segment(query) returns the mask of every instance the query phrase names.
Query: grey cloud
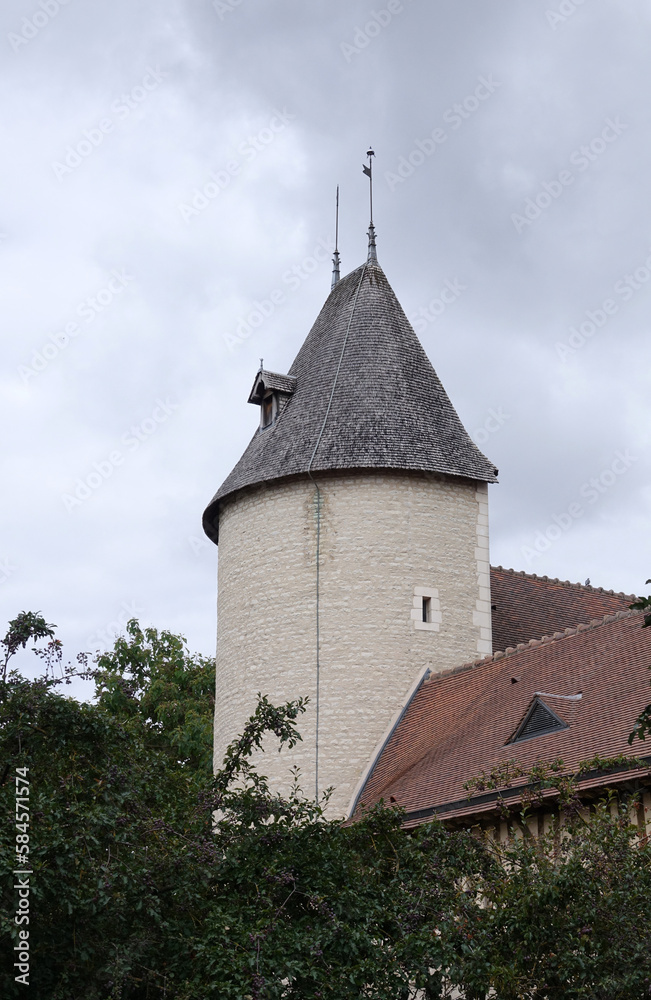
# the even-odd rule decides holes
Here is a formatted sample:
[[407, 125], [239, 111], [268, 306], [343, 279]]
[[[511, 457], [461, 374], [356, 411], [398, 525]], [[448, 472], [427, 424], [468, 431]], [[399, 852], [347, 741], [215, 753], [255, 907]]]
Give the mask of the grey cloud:
[[[365, 28], [388, 4], [242, 0], [221, 17], [211, 3], [71, 0], [15, 52], [7, 37], [42, 8], [8, 0], [0, 14], [5, 100], [0, 111], [6, 142], [0, 190], [0, 253], [5, 276], [2, 393], [4, 512], [0, 557], [15, 567], [0, 586], [4, 618], [31, 607], [57, 623], [72, 654], [134, 601], [148, 621], [185, 632], [193, 646], [208, 652], [214, 647], [216, 552], [188, 541], [200, 537], [200, 512], [247, 444], [257, 416], [245, 401], [261, 355], [272, 369], [286, 371], [328, 293], [328, 265], [312, 274], [232, 353], [223, 339], [318, 243], [333, 236], [334, 187], [341, 183], [341, 247], [344, 273], [363, 261], [368, 191], [360, 169], [368, 142], [376, 149], [376, 221], [380, 261], [409, 316], [428, 304], [448, 279], [467, 286], [458, 301], [420, 333], [424, 344], [469, 432], [482, 427], [491, 408], [513, 414], [482, 446], [501, 471], [501, 485], [491, 488], [492, 561], [634, 592], [651, 573], [649, 536], [649, 283], [641, 286], [573, 358], [563, 365], [555, 346], [604, 301], [615, 282], [651, 254], [648, 188], [649, 120], [648, 10], [610, 0], [580, 5], [563, 22], [550, 25], [551, 0], [408, 2], [379, 30]], [[526, 567], [521, 547], [572, 502], [575, 491], [628, 446], [639, 461], [534, 564]], [[180, 409], [77, 510], [66, 512], [60, 495], [117, 447], [130, 423], [146, 420], [157, 398], [171, 395]], [[84, 330], [26, 383], [18, 370], [73, 321]], [[87, 322], [77, 310], [123, 267], [134, 281]], [[231, 163], [240, 167], [189, 223], [178, 209]], [[617, 115], [628, 127], [582, 168], [580, 147], [593, 142]], [[150, 66], [167, 75], [125, 115], [116, 108], [143, 80]], [[250, 138], [262, 135], [277, 108], [296, 116], [250, 157]], [[51, 164], [82, 143], [81, 163], [58, 180]], [[88, 154], [84, 139], [107, 116], [114, 125]], [[446, 134], [432, 153], [407, 159], [437, 128]], [[517, 233], [511, 215], [523, 213], [530, 198], [541, 212]], [[543, 197], [563, 169], [573, 174], [560, 196]], [[499, 82], [493, 93], [473, 105], [481, 77]], [[391, 188], [384, 177], [405, 159], [405, 176]]]

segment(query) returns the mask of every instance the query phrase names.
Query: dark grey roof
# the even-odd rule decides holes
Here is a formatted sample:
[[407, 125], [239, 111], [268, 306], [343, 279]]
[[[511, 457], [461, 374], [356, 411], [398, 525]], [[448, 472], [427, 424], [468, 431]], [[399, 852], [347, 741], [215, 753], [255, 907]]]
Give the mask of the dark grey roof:
[[[204, 513], [204, 526], [211, 539], [216, 536], [219, 501], [241, 488], [288, 476], [306, 473], [323, 427], [323, 431], [311, 467], [312, 471], [378, 468], [435, 472], [489, 482], [496, 481], [497, 470], [469, 438], [378, 262], [369, 261], [335, 285], [288, 373], [296, 380], [296, 389], [272, 427], [257, 430], [245, 452]], [[333, 386], [332, 405], [323, 426]]]
[[267, 390], [275, 390], [284, 395], [291, 395], [295, 391], [296, 385], [296, 379], [289, 376], [261, 369], [257, 373], [248, 401], [259, 405], [263, 394]]

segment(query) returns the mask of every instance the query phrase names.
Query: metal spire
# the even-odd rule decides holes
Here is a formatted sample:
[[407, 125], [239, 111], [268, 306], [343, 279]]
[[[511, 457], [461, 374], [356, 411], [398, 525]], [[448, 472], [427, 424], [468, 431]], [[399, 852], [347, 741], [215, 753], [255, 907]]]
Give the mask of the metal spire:
[[336, 196], [336, 226], [335, 247], [333, 259], [333, 267], [331, 289], [337, 284], [340, 279], [340, 257], [338, 249], [338, 230], [339, 208], [339, 185], [337, 185]]
[[376, 154], [370, 147], [367, 152], [368, 160], [368, 165], [363, 165], [363, 173], [369, 177], [370, 209], [370, 223], [368, 231], [369, 242], [368, 245], [368, 261], [372, 260], [377, 261], [377, 256], [375, 234], [375, 228], [373, 222], [373, 191], [372, 168], [372, 157]]

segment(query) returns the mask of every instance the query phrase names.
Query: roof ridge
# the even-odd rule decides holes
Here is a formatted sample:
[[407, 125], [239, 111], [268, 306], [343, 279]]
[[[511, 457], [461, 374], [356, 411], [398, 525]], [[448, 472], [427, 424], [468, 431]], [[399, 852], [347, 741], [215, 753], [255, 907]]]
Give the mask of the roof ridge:
[[544, 645], [549, 645], [564, 639], [586, 632], [622, 619], [634, 617], [643, 613], [631, 609], [627, 609], [604, 616], [598, 619], [594, 619], [587, 624], [582, 624], [556, 632], [538, 639], [531, 639], [514, 647], [508, 647], [503, 651], [496, 651], [492, 654], [480, 659], [443, 671], [430, 674], [425, 683], [430, 682], [441, 677], [464, 672], [495, 662], [526, 650]]
[[500, 566], [491, 566], [489, 569], [509, 574], [513, 576], [517, 576], [543, 582], [555, 584], [571, 589], [575, 589], [597, 593], [603, 593], [612, 596], [639, 600], [638, 596], [633, 594], [628, 594], [601, 587], [597, 587], [587, 584], [574, 583], [568, 580], [562, 580], [559, 578], [551, 578], [546, 575], [539, 575], [521, 570], [517, 570]]

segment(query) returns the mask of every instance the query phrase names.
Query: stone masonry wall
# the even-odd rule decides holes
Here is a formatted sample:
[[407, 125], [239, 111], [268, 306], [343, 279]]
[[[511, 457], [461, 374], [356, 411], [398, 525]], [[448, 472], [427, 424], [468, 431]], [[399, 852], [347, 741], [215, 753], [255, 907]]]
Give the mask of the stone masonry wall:
[[[351, 473], [321, 474], [316, 478], [321, 491], [319, 791], [335, 786], [328, 813], [343, 816], [368, 762], [418, 675], [428, 667], [435, 673], [491, 653], [487, 485], [423, 473]], [[239, 732], [255, 706], [257, 691], [278, 703], [304, 695], [310, 697], [308, 711], [297, 720], [304, 740], [293, 751], [280, 754], [271, 742], [259, 763], [276, 788], [289, 789], [291, 765], [301, 767], [301, 786], [309, 796], [315, 792], [316, 653], [316, 545], [317, 508], [315, 486], [308, 478], [268, 484], [237, 494], [220, 514], [217, 670], [215, 724], [215, 764], [219, 766], [226, 746]], [[431, 597], [431, 622], [422, 622], [422, 596]]]

